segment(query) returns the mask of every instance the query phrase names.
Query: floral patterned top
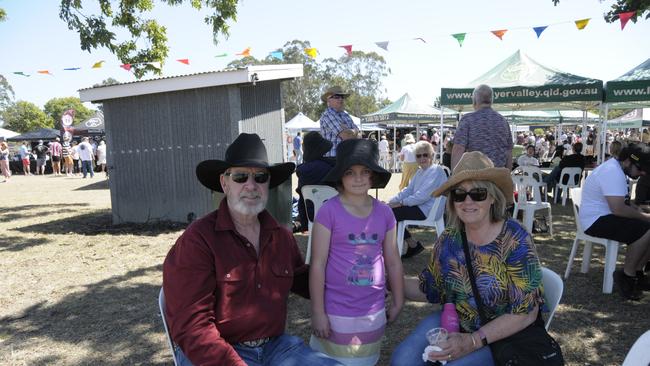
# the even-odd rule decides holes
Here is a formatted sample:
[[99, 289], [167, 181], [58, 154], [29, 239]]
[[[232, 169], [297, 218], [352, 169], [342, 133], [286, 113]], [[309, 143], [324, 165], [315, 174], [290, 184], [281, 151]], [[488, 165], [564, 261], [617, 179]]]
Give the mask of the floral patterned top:
[[[488, 320], [504, 314], [527, 314], [539, 303], [541, 312], [549, 312], [544, 303], [541, 266], [530, 234], [514, 219], [505, 221], [501, 232], [493, 242], [480, 246], [468, 243], [478, 288]], [[441, 303], [454, 302], [459, 316], [461, 329], [465, 332], [471, 332], [480, 328], [480, 319], [467, 270], [462, 242], [461, 232], [457, 229], [449, 227], [443, 232], [434, 245], [430, 263], [420, 274], [420, 289], [431, 303]]]

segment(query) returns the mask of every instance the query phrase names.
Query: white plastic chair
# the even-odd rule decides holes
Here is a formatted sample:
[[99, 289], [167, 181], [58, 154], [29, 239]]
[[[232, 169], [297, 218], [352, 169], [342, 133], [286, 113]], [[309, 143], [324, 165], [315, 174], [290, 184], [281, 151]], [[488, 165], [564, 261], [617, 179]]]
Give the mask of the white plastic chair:
[[598, 238], [585, 234], [583, 229], [579, 220], [579, 209], [581, 201], [581, 188], [571, 188], [571, 195], [576, 226], [576, 234], [569, 258], [564, 277], [566, 280], [569, 277], [574, 258], [576, 254], [579, 240], [585, 241], [581, 270], [582, 273], [588, 273], [592, 250], [592, 243], [605, 246], [605, 264], [603, 280], [603, 293], [611, 293], [613, 286], [613, 274], [616, 266], [619, 244], [617, 241], [610, 240], [603, 238]]
[[[306, 208], [307, 213], [307, 202], [311, 201], [314, 207], [313, 213], [314, 218], [324, 202], [338, 194], [338, 192], [332, 187], [324, 185], [304, 185], [301, 190]], [[309, 234], [305, 261], [308, 265], [310, 263], [313, 222], [308, 215], [308, 224]]]
[[426, 219], [422, 220], [404, 220], [399, 222], [397, 228], [397, 238], [398, 254], [403, 254], [404, 233], [408, 226], [426, 226], [435, 228], [437, 236], [440, 236], [445, 228], [444, 216], [442, 213], [439, 218], [435, 218], [438, 208], [442, 201], [441, 197], [436, 198], [432, 207], [428, 214]]
[[[578, 167], [567, 167], [562, 169], [559, 182], [556, 185], [554, 194], [555, 196], [555, 203], [557, 203], [561, 194], [562, 197], [562, 205], [564, 206], [568, 197], [570, 196], [569, 189], [575, 187], [579, 187], [580, 181], [581, 179], [582, 169]], [[566, 184], [562, 183], [565, 181], [566, 176]]]
[[541, 192], [541, 197], [543, 201], [547, 201], [546, 196], [547, 188], [547, 184], [543, 180], [543, 176], [542, 172], [540, 168], [535, 166], [524, 166], [516, 168], [521, 171], [523, 175], [531, 178], [536, 181], [540, 188]]
[[451, 175], [451, 171], [447, 166], [440, 164], [439, 166], [443, 169], [445, 173], [447, 178], [449, 178]]
[[546, 321], [545, 326], [546, 330], [548, 330], [557, 307], [560, 302], [563, 292], [564, 285], [561, 277], [553, 271], [545, 267], [542, 267], [542, 273], [543, 277], [542, 280], [545, 294], [546, 304], [550, 312]]
[[165, 300], [163, 288], [161, 288], [159, 293], [158, 302], [161, 317], [165, 331], [168, 345], [172, 354], [173, 361], [175, 366], [179, 366], [178, 365], [175, 355], [173, 343], [170, 335], [166, 321], [166, 313]]
[[623, 366], [646, 366], [650, 365], [650, 352], [648, 351], [650, 348], [650, 330], [648, 330], [637, 339], [626, 356], [622, 365]]
[[[524, 226], [529, 233], [532, 233], [535, 212], [539, 210], [548, 210], [549, 220], [548, 222], [550, 235], [553, 235], [553, 229], [551, 203], [542, 201], [541, 194], [541, 185], [531, 177], [523, 175], [517, 175], [511, 177], [518, 193], [516, 202], [514, 206], [513, 217], [517, 218], [519, 209], [523, 211], [523, 222]], [[532, 190], [532, 200], [527, 200], [527, 194], [528, 190]]]

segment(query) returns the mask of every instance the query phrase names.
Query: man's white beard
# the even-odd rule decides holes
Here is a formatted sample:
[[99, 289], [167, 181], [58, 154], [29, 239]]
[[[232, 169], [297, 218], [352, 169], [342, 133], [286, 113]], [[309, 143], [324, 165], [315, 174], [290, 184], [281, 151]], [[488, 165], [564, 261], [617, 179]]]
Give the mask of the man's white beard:
[[247, 196], [243, 193], [238, 200], [232, 202], [228, 202], [231, 209], [243, 215], [256, 215], [264, 210], [267, 202], [267, 197], [263, 197], [260, 195], [254, 195], [249, 197], [259, 197], [258, 202], [254, 205], [250, 205], [245, 203], [242, 198]]

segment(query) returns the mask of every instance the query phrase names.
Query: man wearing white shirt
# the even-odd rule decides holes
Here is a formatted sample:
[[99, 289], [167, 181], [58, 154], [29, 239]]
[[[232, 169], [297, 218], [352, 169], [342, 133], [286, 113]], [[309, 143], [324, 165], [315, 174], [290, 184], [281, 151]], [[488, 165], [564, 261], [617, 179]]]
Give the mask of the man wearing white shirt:
[[90, 177], [93, 178], [94, 176], [92, 162], [94, 159], [94, 154], [92, 146], [89, 142], [89, 137], [84, 137], [78, 147], [78, 151], [79, 155], [82, 165], [83, 178], [86, 178], [88, 172], [90, 173]]
[[389, 143], [388, 143], [386, 135], [382, 135], [380, 140], [378, 144], [379, 156], [379, 162], [381, 166], [385, 169], [389, 169]]
[[526, 154], [520, 156], [517, 161], [518, 166], [539, 166], [539, 160], [534, 157], [535, 151], [535, 146], [531, 144], [527, 146], [526, 150]]

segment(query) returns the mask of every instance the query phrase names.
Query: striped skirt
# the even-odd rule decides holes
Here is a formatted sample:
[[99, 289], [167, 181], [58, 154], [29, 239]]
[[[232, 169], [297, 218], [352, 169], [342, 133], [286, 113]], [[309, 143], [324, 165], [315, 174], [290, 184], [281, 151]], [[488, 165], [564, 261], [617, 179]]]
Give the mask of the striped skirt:
[[386, 317], [385, 310], [383, 309], [378, 312], [372, 314], [356, 317], [351, 317], [328, 315], [330, 326], [330, 334], [329, 338], [319, 338], [312, 335], [310, 341], [310, 347], [316, 351], [322, 352], [347, 366], [369, 366], [376, 365], [379, 359], [381, 343], [385, 328], [386, 322]]

